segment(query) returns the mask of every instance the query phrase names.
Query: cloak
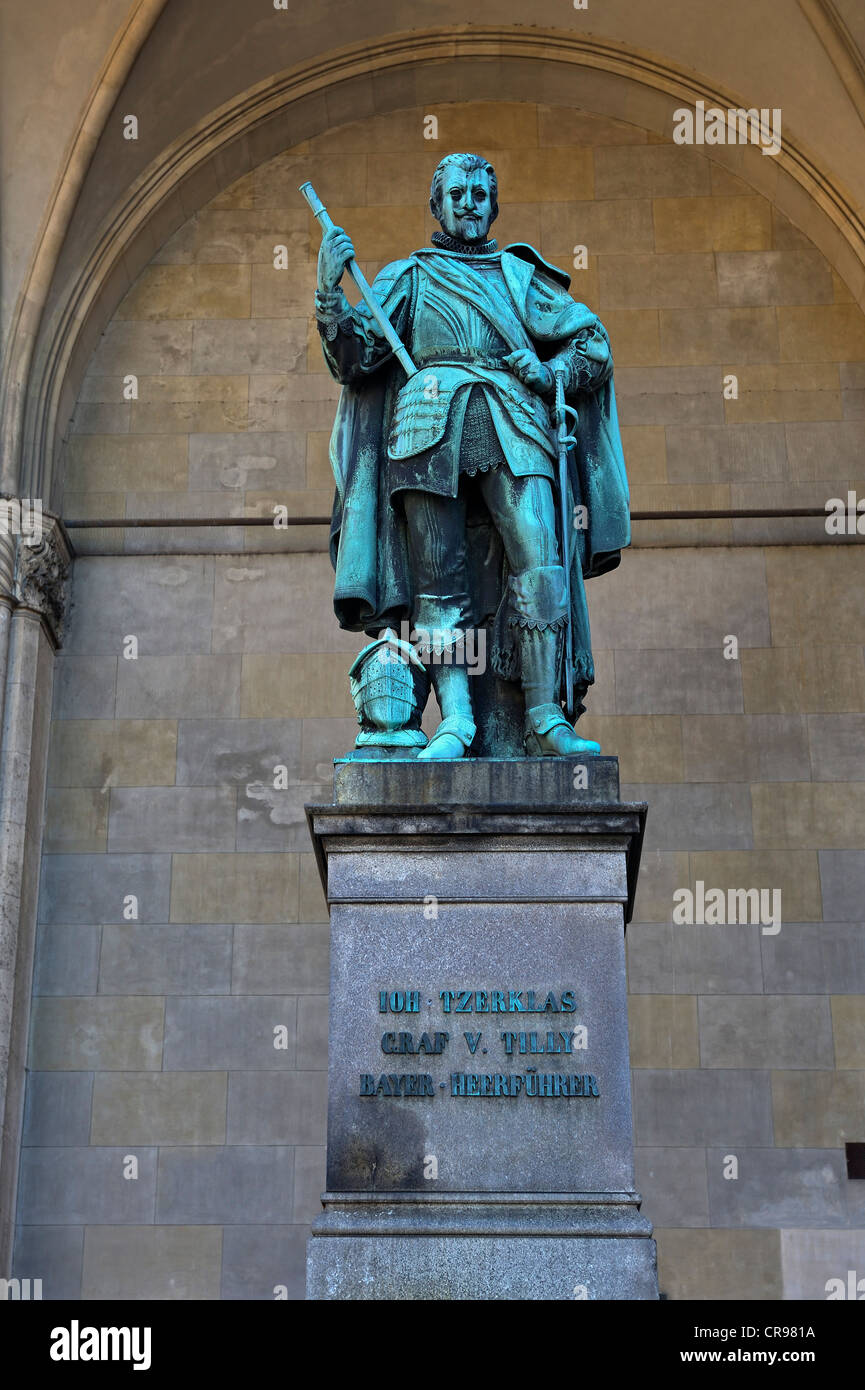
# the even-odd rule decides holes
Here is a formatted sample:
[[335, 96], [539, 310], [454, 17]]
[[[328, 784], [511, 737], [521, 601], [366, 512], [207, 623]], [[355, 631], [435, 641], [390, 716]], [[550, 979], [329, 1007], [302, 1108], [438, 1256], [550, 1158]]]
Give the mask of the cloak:
[[[411, 620], [412, 592], [405, 520], [398, 492], [392, 496], [387, 444], [396, 397], [406, 377], [402, 367], [391, 357], [357, 384], [343, 385], [331, 437], [330, 456], [336, 483], [330, 537], [330, 553], [335, 572], [334, 611], [342, 628], [377, 636], [384, 627]], [[600, 389], [566, 391], [566, 402], [578, 411], [577, 444], [568, 457], [567, 516], [576, 518], [578, 506], [585, 523], [571, 530], [571, 585], [576, 691], [581, 695], [594, 678], [583, 580], [615, 569], [630, 538], [629, 494], [612, 377]], [[569, 275], [546, 262], [530, 245], [512, 244], [502, 254], [502, 271], [517, 313], [541, 360], [548, 360], [574, 340], [574, 325], [602, 328], [593, 312], [568, 297]], [[496, 617], [491, 663], [502, 677], [516, 679], [518, 672], [514, 642], [508, 642], [504, 612], [508, 570], [501, 543], [494, 532], [473, 549], [485, 555], [485, 574], [479, 578], [477, 625]], [[380, 299], [407, 346], [415, 288], [406, 297], [403, 289], [398, 302], [386, 294]], [[421, 252], [386, 268], [393, 287], [407, 271], [416, 287]], [[551, 312], [552, 302], [564, 301], [566, 311]]]

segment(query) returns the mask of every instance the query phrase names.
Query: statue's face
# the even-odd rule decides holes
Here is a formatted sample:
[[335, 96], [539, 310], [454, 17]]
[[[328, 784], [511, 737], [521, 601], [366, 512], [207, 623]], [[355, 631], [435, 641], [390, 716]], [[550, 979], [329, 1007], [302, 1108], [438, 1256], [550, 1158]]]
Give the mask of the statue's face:
[[493, 208], [488, 174], [483, 169], [475, 169], [468, 173], [456, 166], [449, 166], [443, 183], [441, 206], [437, 214], [441, 227], [447, 235], [467, 243], [481, 243], [486, 241], [493, 218]]

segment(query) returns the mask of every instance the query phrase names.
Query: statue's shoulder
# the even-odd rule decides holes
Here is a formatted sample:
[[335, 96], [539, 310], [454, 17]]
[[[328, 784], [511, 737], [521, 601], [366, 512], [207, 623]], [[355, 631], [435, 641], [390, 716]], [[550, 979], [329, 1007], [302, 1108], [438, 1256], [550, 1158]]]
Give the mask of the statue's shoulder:
[[521, 261], [526, 262], [533, 266], [540, 276], [551, 281], [561, 288], [568, 290], [571, 283], [571, 277], [567, 272], [545, 260], [537, 250], [528, 243], [512, 243], [505, 247], [502, 254], [514, 256]]
[[410, 270], [414, 264], [413, 255], [405, 258], [393, 261], [384, 265], [375, 277], [376, 282], [385, 281], [393, 283]]

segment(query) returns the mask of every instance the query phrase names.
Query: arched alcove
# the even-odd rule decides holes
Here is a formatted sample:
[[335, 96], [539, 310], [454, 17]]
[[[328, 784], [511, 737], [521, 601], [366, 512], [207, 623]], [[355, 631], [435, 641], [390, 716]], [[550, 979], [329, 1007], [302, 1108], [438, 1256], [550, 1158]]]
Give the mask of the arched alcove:
[[[230, 182], [161, 245], [119, 304], [88, 365], [67, 443], [63, 513], [69, 519], [267, 516], [280, 504], [292, 515], [327, 515], [332, 495], [326, 443], [338, 390], [325, 371], [311, 310], [319, 233], [296, 189], [310, 177], [336, 217], [350, 229], [367, 272], [427, 241], [434, 224], [427, 208], [429, 178], [444, 150], [476, 145], [493, 159], [499, 171], [502, 213], [496, 231], [501, 242], [526, 239], [573, 274], [573, 293], [600, 314], [610, 330], [634, 511], [822, 505], [827, 490], [842, 497], [860, 472], [855, 411], [865, 345], [865, 316], [827, 259], [764, 194], [700, 150], [679, 146], [647, 127], [560, 104], [479, 101], [440, 104], [432, 127], [425, 104], [374, 115], [311, 136]], [[235, 529], [197, 533], [195, 548], [285, 547], [287, 540]], [[724, 542], [743, 535], [728, 519], [695, 524], [692, 538]], [[75, 532], [78, 549], [122, 543], [122, 536]], [[188, 529], [161, 532], [157, 544], [176, 550], [194, 544]], [[324, 545], [324, 528], [290, 538], [289, 545]], [[151, 532], [130, 542], [137, 549], [157, 541]], [[670, 531], [654, 528], [654, 543], [671, 539]]]
[[[614, 43], [553, 30], [479, 29], [421, 31], [339, 51], [313, 64], [268, 80], [216, 111], [163, 152], [133, 184], [85, 245], [71, 241], [59, 259], [29, 377], [23, 439], [23, 477], [31, 489], [55, 499], [54, 472], [58, 443], [66, 429], [88, 359], [106, 322], [133, 280], [161, 244], [193, 213], [230, 182], [287, 146], [295, 146], [357, 114], [384, 114], [413, 105], [447, 104], [443, 96], [536, 101], [626, 120], [669, 141], [676, 109], [699, 100], [725, 107], [741, 103], [690, 74]], [[822, 250], [857, 299], [865, 287], [862, 223], [843, 193], [792, 139], [787, 138], [777, 159], [767, 158], [752, 145], [713, 148], [711, 160], [767, 197]], [[7, 407], [14, 412], [21, 403], [12, 395]]]

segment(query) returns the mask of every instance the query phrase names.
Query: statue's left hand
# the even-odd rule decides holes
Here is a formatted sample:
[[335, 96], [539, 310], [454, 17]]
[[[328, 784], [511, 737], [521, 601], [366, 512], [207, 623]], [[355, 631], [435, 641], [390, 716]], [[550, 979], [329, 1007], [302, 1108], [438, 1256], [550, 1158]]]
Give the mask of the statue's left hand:
[[543, 363], [531, 349], [519, 349], [506, 356], [503, 361], [523, 383], [539, 393], [548, 393], [553, 390], [555, 383], [553, 372], [549, 366]]

